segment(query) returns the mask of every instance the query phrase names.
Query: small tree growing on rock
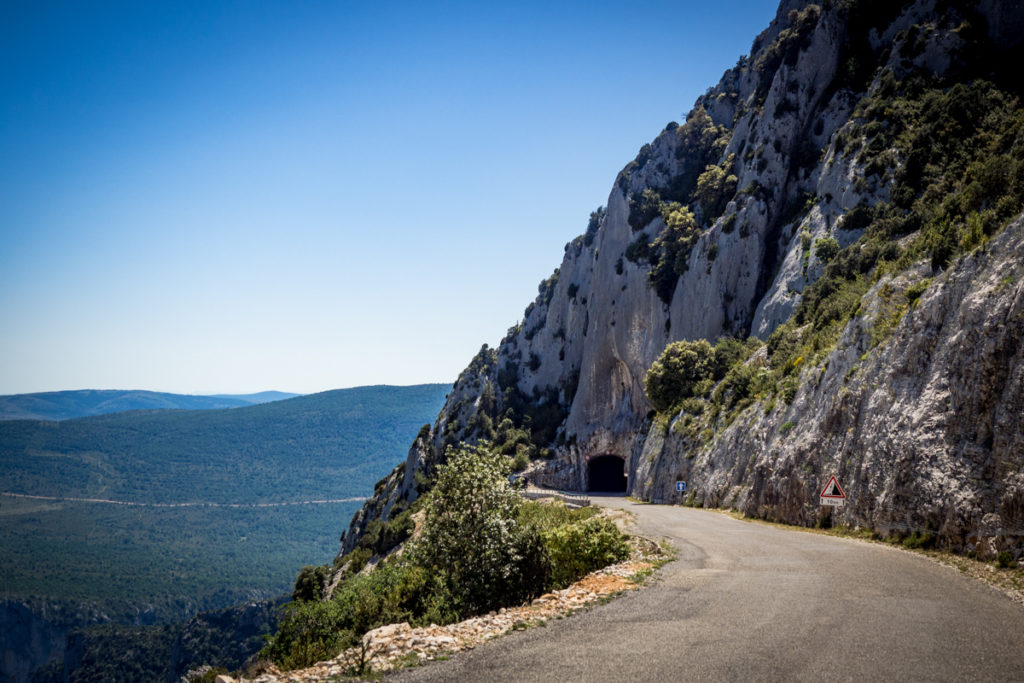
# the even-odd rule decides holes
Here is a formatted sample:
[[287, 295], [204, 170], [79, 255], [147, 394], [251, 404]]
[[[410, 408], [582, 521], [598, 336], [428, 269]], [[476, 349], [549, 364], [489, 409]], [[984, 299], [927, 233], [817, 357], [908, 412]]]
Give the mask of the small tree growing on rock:
[[422, 535], [411, 554], [417, 564], [435, 571], [445, 579], [456, 611], [463, 616], [485, 612], [505, 604], [515, 604], [542, 593], [550, 578], [550, 565], [542, 540], [536, 529], [518, 523], [517, 514], [523, 500], [511, 487], [508, 480], [509, 459], [483, 446], [464, 446], [449, 451], [446, 463], [439, 468], [435, 485], [425, 505], [426, 513]]
[[693, 395], [695, 387], [699, 382], [713, 378], [715, 371], [715, 357], [714, 350], [706, 340], [673, 342], [667, 346], [659, 358], [652, 365], [645, 378], [645, 389], [649, 399], [658, 411], [668, 410], [680, 401]]

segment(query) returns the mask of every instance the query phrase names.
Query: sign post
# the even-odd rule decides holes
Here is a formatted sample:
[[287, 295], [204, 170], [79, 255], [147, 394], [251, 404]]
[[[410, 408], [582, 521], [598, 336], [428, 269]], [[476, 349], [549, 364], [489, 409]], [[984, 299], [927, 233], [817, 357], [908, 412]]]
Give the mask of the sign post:
[[686, 482], [684, 481], [677, 481], [676, 484], [676, 491], [681, 493], [686, 491]]
[[833, 475], [820, 493], [820, 506], [840, 507], [845, 505], [846, 495], [839, 484], [837, 477]]

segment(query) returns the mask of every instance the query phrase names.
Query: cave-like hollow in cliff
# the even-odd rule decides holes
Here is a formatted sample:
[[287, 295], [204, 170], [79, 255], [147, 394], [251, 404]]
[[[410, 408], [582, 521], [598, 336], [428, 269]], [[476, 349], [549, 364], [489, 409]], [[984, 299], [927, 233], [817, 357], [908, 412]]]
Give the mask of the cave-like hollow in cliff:
[[588, 458], [588, 491], [599, 492], [627, 492], [627, 479], [625, 471], [625, 461], [622, 457], [611, 454], [607, 454]]

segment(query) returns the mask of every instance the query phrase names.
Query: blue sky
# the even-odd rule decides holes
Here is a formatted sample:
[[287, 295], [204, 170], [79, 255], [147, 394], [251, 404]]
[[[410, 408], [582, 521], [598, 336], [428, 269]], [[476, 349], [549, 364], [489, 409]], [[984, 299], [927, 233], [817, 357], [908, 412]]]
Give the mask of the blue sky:
[[671, 120], [681, 120], [697, 96], [719, 79], [774, 16], [776, 3], [763, 1], [587, 3], [333, 2], [12, 2], [0, 8], [0, 394], [84, 388], [133, 388], [190, 393], [248, 392], [269, 389], [306, 392], [377, 383], [451, 382], [482, 343], [496, 344], [536, 294], [536, 285], [560, 264], [564, 244], [583, 231], [590, 211], [605, 202], [617, 172]]

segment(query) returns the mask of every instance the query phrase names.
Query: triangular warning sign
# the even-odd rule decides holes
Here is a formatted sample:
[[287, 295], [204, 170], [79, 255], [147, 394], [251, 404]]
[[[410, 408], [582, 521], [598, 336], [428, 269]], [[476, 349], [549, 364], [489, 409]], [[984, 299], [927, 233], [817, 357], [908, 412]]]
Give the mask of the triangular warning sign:
[[832, 476], [822, 491], [820, 495], [821, 498], [845, 499], [847, 497], [839, 484], [836, 476]]

